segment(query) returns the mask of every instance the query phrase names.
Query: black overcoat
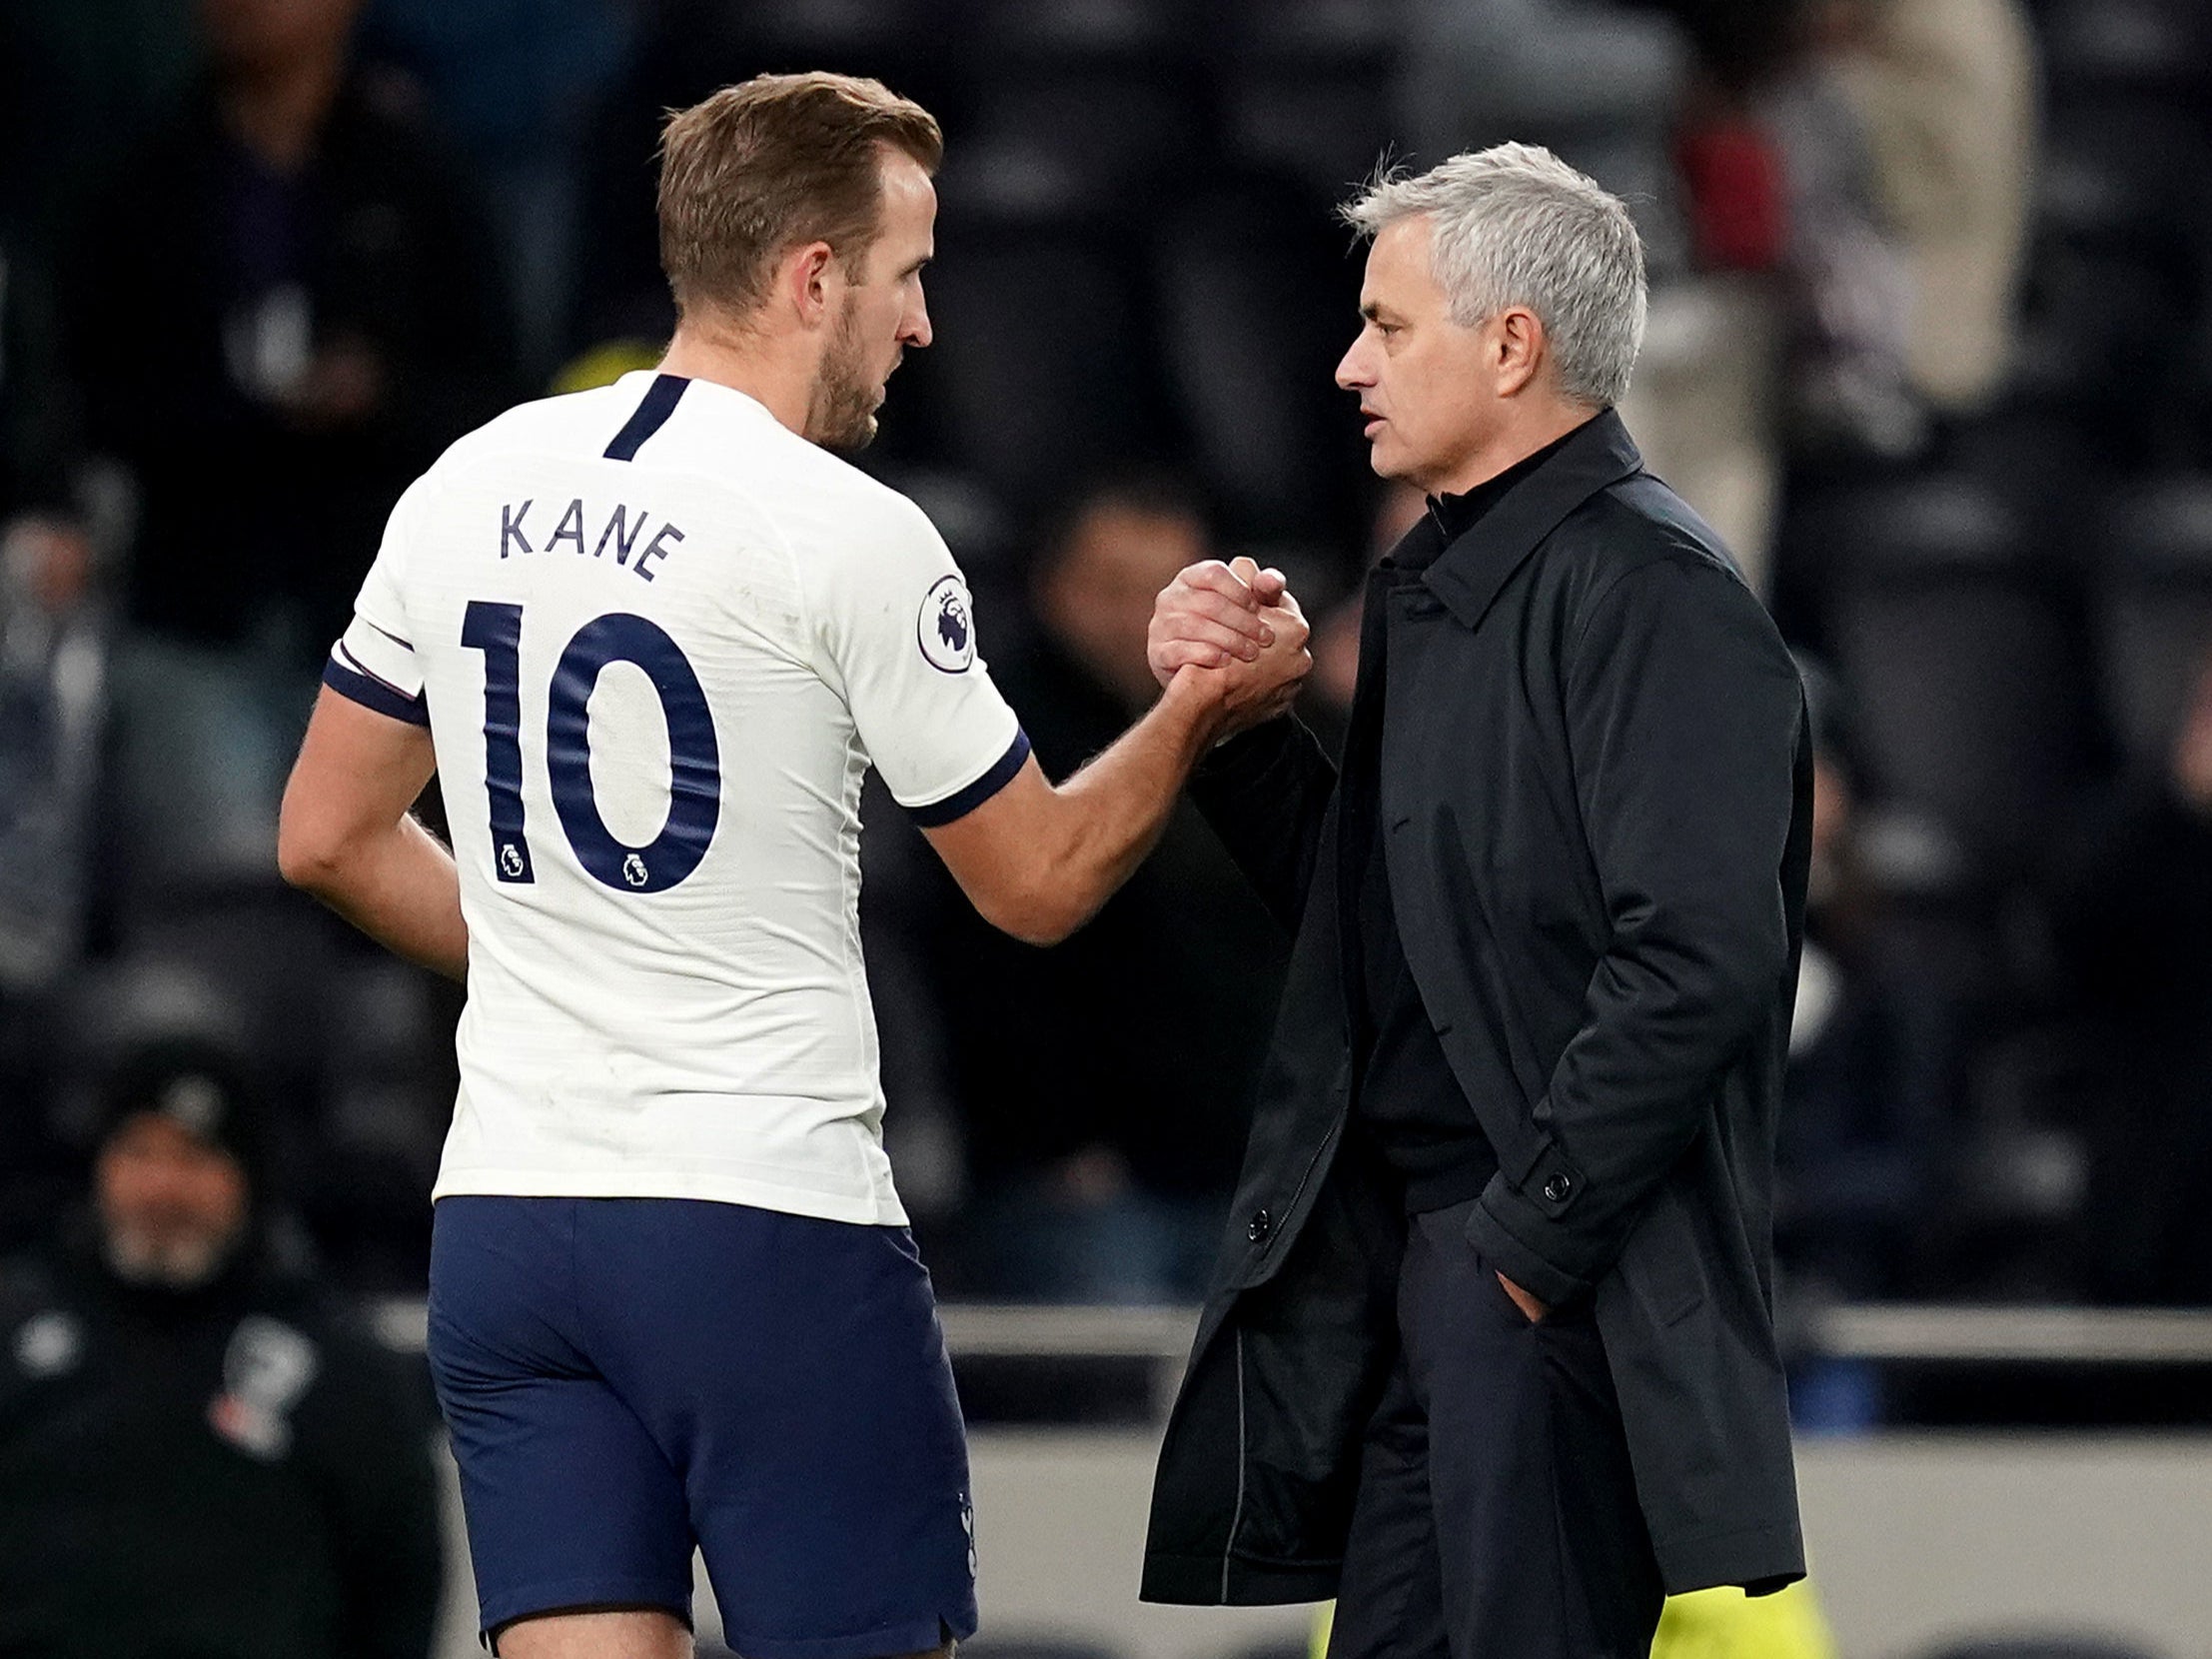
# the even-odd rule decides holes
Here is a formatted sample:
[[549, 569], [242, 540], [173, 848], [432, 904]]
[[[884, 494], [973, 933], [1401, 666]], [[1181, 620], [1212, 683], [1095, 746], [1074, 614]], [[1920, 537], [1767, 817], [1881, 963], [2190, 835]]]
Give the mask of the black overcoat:
[[[1549, 1303], [1591, 1296], [1616, 1382], [1641, 1501], [1669, 1592], [1723, 1584], [1769, 1587], [1803, 1573], [1784, 1383], [1772, 1330], [1770, 1230], [1776, 1116], [1799, 951], [1810, 829], [1810, 742], [1800, 681], [1778, 635], [1707, 526], [1651, 474], [1613, 413], [1584, 426], [1410, 584], [1391, 592], [1378, 828], [1410, 972], [1462, 1083], [1474, 1042], [1503, 1045], [1519, 1086], [1513, 1098], [1469, 1094], [1502, 1167], [1475, 1207], [1468, 1234], [1487, 1259]], [[1333, 1595], [1351, 1512], [1362, 1433], [1396, 1350], [1392, 1292], [1401, 1226], [1352, 1158], [1338, 1159], [1352, 1079], [1336, 885], [1335, 772], [1302, 727], [1282, 721], [1221, 750], [1195, 787], [1202, 810], [1296, 939], [1226, 1246], [1160, 1456], [1142, 1589], [1147, 1600], [1276, 1603]]]

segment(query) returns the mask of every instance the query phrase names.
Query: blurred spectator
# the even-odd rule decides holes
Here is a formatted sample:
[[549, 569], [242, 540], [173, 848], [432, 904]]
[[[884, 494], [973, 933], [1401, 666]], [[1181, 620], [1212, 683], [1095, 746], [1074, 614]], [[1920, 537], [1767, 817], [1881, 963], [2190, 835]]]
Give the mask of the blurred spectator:
[[2096, 1072], [2110, 1087], [2097, 1121], [2090, 1126], [2089, 1254], [2099, 1290], [2116, 1300], [2201, 1304], [2212, 1302], [2212, 651], [2208, 651], [2164, 774], [2130, 783], [2095, 809], [2061, 862], [2052, 902], [2060, 939], [2093, 1021]]
[[[242, 859], [266, 867], [266, 827], [313, 683], [313, 665], [342, 626], [396, 496], [452, 439], [497, 412], [511, 393], [509, 323], [495, 252], [468, 182], [407, 117], [381, 104], [349, 72], [355, 0], [202, 0], [212, 75], [99, 199], [63, 293], [68, 353], [87, 402], [89, 444], [123, 461], [139, 486], [139, 529], [125, 591], [129, 619], [150, 637], [117, 676], [134, 760], [151, 775], [138, 816], [147, 831], [173, 840], [240, 828]], [[199, 825], [193, 790], [218, 828]]]
[[0, 1653], [66, 1659], [152, 1659], [156, 1655], [292, 1658], [311, 1653], [370, 1659], [422, 1659], [429, 1653], [443, 1571], [427, 1390], [360, 1329], [356, 1317], [302, 1276], [278, 1267], [269, 1245], [264, 1122], [238, 1071], [218, 1050], [174, 1043], [141, 1052], [113, 1078], [98, 1143], [89, 1214], [56, 1248], [0, 1268]]
[[1779, 262], [1788, 297], [1790, 413], [1797, 447], [1811, 460], [1848, 466], [1911, 460], [1928, 444], [1930, 416], [1965, 417], [1988, 407], [2010, 367], [2034, 166], [2036, 78], [2031, 34], [2018, 0], [1824, 0], [1806, 8], [1801, 52], [1755, 99], [1761, 120], [1778, 145], [1788, 218]]
[[129, 591], [133, 621], [184, 639], [232, 645], [280, 622], [316, 657], [342, 622], [396, 495], [454, 437], [497, 412], [508, 395], [509, 330], [495, 258], [470, 185], [409, 119], [378, 103], [349, 75], [349, 41], [357, 0], [202, 0], [215, 69], [207, 86], [108, 189], [67, 290], [69, 336], [93, 414], [92, 437], [135, 470], [143, 495], [143, 522]]
[[1804, 949], [1790, 1043], [1778, 1149], [1777, 1255], [1802, 1285], [1855, 1298], [1909, 1294], [1933, 1224], [1940, 1177], [1955, 1147], [1952, 1104], [1960, 1089], [1958, 1032], [1948, 998], [1886, 921], [1859, 857], [1857, 812], [1861, 784], [1840, 689], [1822, 669], [1803, 666], [1816, 744], [1813, 842]]
[[[8, 1026], [10, 1006], [50, 987], [77, 955], [96, 830], [92, 813], [103, 727], [106, 629], [95, 599], [93, 541], [72, 500], [73, 477], [65, 460], [66, 419], [54, 364], [46, 298], [35, 267], [0, 233], [0, 1033]], [[0, 1079], [9, 1068], [0, 1052]]]
[[1904, 363], [1914, 392], [1935, 410], [1952, 416], [1975, 413], [1993, 398], [2010, 364], [2015, 306], [2022, 273], [2037, 140], [2037, 73], [2032, 33], [2020, 0], [1829, 0], [1827, 49], [1837, 87], [1858, 118], [1870, 164], [1874, 199], [1903, 252], [1911, 291]]
[[[1203, 1289], [1244, 1140], [1249, 1099], [1283, 962], [1284, 942], [1210, 831], [1186, 806], [1144, 867], [1083, 931], [1051, 951], [1030, 949], [980, 924], [964, 904], [948, 903], [938, 980], [949, 1018], [952, 1073], [969, 1119], [976, 1288], [995, 1295], [1132, 1302], [1194, 1300]], [[1050, 777], [1065, 777], [1117, 737], [1158, 695], [1146, 663], [1146, 638], [1156, 595], [1183, 567], [1214, 555], [1203, 517], [1173, 483], [1138, 478], [1080, 493], [1035, 576], [1034, 600], [1044, 637], [1030, 651], [999, 655], [992, 668]]]
[[92, 548], [86, 533], [67, 517], [26, 514], [10, 522], [0, 515], [0, 1020], [8, 1003], [52, 990], [78, 959], [90, 906], [89, 888], [100, 831], [96, 811], [105, 728], [108, 625], [92, 591]]
[[35, 1107], [46, 1035], [45, 1004], [83, 944], [98, 828], [94, 800], [103, 734], [106, 629], [91, 591], [93, 545], [72, 506], [50, 346], [35, 268], [20, 252], [23, 242], [0, 231], [0, 1162], [6, 1194], [40, 1162], [41, 1131]]
[[1758, 99], [1759, 118], [1779, 148], [1787, 224], [1779, 269], [1784, 301], [1784, 382], [1790, 394], [1785, 416], [1793, 449], [1819, 463], [1850, 468], [1908, 460], [1921, 450], [1927, 439], [1925, 411], [1910, 385], [1906, 354], [1912, 307], [1911, 270], [1880, 196], [1873, 146], [1865, 117], [1845, 94], [1835, 53], [1825, 32], [1814, 32], [1807, 52]]

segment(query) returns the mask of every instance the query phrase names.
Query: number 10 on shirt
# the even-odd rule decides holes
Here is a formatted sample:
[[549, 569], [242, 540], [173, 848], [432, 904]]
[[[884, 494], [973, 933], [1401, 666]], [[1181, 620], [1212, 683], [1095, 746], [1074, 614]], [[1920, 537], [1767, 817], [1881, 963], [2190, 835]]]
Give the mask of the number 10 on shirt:
[[[675, 641], [654, 623], [632, 613], [600, 615], [577, 631], [560, 654], [548, 693], [544, 756], [555, 812], [569, 845], [587, 874], [615, 891], [648, 893], [669, 889], [687, 877], [706, 853], [718, 822], [721, 779], [714, 726], [699, 679]], [[590, 771], [588, 702], [605, 667], [623, 661], [643, 670], [660, 701], [671, 753], [668, 815], [657, 836], [640, 846], [623, 843], [607, 830], [594, 797]], [[486, 773], [495, 877], [503, 883], [530, 884], [537, 878], [526, 819], [521, 671], [524, 606], [480, 601], [467, 605], [461, 637], [464, 647], [484, 652]]]

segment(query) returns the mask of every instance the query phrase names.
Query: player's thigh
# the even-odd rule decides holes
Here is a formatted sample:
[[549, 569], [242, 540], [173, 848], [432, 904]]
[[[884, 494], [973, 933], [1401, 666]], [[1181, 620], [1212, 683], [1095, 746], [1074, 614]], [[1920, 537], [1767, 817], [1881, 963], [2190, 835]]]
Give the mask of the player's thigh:
[[639, 1252], [624, 1280], [645, 1284], [645, 1261], [658, 1264], [638, 1310], [625, 1318], [639, 1343], [620, 1385], [641, 1407], [684, 1475], [692, 1524], [722, 1611], [726, 1642], [746, 1659], [888, 1659], [966, 1637], [974, 1628], [973, 1550], [965, 1435], [928, 1278], [904, 1229], [854, 1225], [715, 1203], [673, 1208], [656, 1200], [650, 1208], [596, 1212], [609, 1237], [593, 1261]]
[[[757, 1376], [764, 1433], [749, 1437], [743, 1457], [694, 1464], [692, 1519], [723, 1613], [729, 1644], [748, 1659], [869, 1659], [931, 1650], [975, 1631], [975, 1554], [965, 1430], [927, 1276], [905, 1230], [778, 1218], [807, 1237], [808, 1278], [763, 1326], [785, 1334]], [[897, 1636], [860, 1652], [849, 1644], [862, 1630]], [[776, 1514], [775, 1536], [764, 1536], [756, 1517]]]
[[572, 1287], [566, 1271], [572, 1248], [566, 1200], [449, 1198], [440, 1202], [434, 1232], [428, 1357], [460, 1475], [482, 1629], [498, 1631], [523, 1620], [574, 1609], [652, 1608], [680, 1622], [689, 1617], [691, 1537], [683, 1484], [632, 1409], [602, 1375], [568, 1315]]

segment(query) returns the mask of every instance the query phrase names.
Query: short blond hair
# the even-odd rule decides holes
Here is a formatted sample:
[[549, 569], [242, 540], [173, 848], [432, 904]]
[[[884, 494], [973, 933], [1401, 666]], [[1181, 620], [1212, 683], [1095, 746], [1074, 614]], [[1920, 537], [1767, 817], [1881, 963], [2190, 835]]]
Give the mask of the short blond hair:
[[658, 208], [661, 261], [680, 315], [705, 307], [741, 319], [764, 298], [774, 261], [794, 247], [826, 241], [848, 269], [856, 268], [880, 227], [881, 157], [885, 147], [904, 152], [933, 174], [943, 159], [943, 131], [927, 110], [871, 79], [817, 72], [761, 76], [720, 90], [693, 107], [672, 114], [662, 131]]

